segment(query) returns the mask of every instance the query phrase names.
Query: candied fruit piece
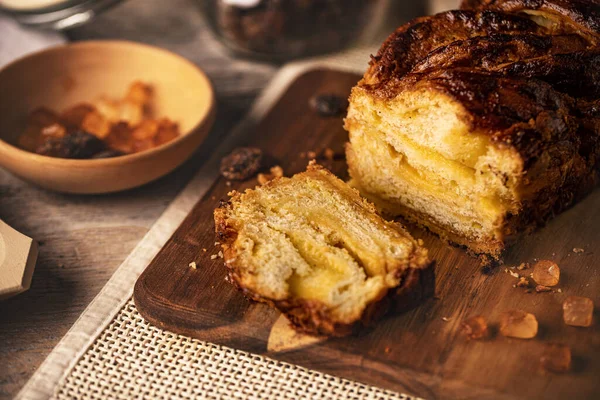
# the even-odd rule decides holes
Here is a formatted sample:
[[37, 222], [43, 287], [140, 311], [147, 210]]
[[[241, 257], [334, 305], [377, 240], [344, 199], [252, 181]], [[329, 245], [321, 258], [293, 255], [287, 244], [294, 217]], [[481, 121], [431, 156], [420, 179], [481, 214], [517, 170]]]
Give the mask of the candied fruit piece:
[[101, 139], [103, 139], [107, 137], [111, 131], [111, 124], [109, 120], [104, 117], [101, 113], [96, 110], [92, 112], [87, 114], [82, 122], [81, 127], [84, 131], [88, 132], [96, 136]]
[[132, 152], [135, 153], [148, 150], [153, 148], [155, 147], [154, 142], [150, 139], [147, 139], [143, 140], [134, 140], [132, 144]]
[[542, 369], [547, 371], [560, 373], [569, 371], [571, 367], [571, 350], [569, 346], [562, 344], [546, 344], [541, 357], [540, 362]]
[[586, 327], [591, 326], [593, 317], [594, 305], [592, 300], [586, 297], [574, 296], [570, 296], [563, 302], [563, 317], [565, 324], [573, 326]]
[[94, 112], [95, 108], [91, 104], [83, 103], [74, 106], [64, 111], [60, 116], [61, 122], [65, 125], [68, 130], [76, 130], [81, 128], [83, 121], [88, 114]]
[[469, 318], [463, 321], [461, 325], [463, 333], [465, 334], [468, 339], [482, 339], [488, 337], [489, 335], [488, 327], [485, 319], [482, 316], [478, 315]]
[[126, 101], [122, 101], [119, 105], [119, 120], [122, 121], [128, 122], [131, 126], [135, 126], [141, 123], [144, 117], [143, 105], [134, 102]]
[[125, 99], [126, 101], [134, 103], [141, 105], [147, 104], [149, 102], [152, 95], [152, 90], [151, 86], [145, 84], [139, 81], [134, 81], [136, 82], [131, 83], [126, 94]]
[[159, 123], [155, 120], [145, 120], [135, 127], [132, 132], [132, 137], [137, 140], [141, 140], [152, 139], [156, 136], [159, 128]]
[[106, 119], [111, 123], [115, 123], [119, 122], [120, 118], [120, 103], [103, 97], [95, 101], [94, 104], [98, 112]]
[[500, 320], [500, 331], [502, 335], [509, 337], [527, 339], [535, 337], [537, 335], [538, 327], [538, 323], [536, 318], [534, 315], [521, 310], [513, 310], [502, 313]]
[[18, 146], [28, 151], [35, 152], [38, 147], [42, 145], [46, 139], [42, 133], [43, 129], [59, 122], [58, 116], [51, 110], [44, 107], [40, 107], [32, 111], [27, 118], [27, 124], [23, 133], [19, 137], [17, 142]]
[[64, 126], [58, 123], [54, 123], [45, 127], [41, 130], [41, 133], [44, 138], [61, 138], [65, 136], [66, 132], [66, 130]]
[[560, 270], [558, 266], [555, 262], [548, 260], [539, 260], [534, 266], [533, 274], [533, 278], [537, 284], [550, 287], [555, 286], [559, 283], [560, 274]]
[[39, 154], [54, 157], [77, 159], [85, 159], [90, 158], [95, 154], [105, 149], [104, 141], [103, 142], [95, 136], [86, 132], [78, 131], [60, 138], [50, 138], [35, 151]]
[[131, 131], [127, 123], [123, 122], [116, 123], [118, 124], [113, 125], [109, 134], [105, 140], [108, 146], [112, 149], [117, 150], [123, 153], [127, 154], [133, 152], [133, 139], [131, 135]]
[[174, 139], [179, 136], [179, 128], [178, 124], [173, 122], [166, 118], [162, 118], [164, 119], [159, 120], [159, 128], [154, 140], [156, 146], [161, 145], [170, 141]]

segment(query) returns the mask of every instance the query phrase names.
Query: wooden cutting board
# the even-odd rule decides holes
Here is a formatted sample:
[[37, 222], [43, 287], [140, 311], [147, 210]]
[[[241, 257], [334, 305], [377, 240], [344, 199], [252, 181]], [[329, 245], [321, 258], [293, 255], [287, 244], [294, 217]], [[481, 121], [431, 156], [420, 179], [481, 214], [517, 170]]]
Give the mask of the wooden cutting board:
[[[569, 327], [562, 322], [562, 302], [569, 295], [588, 296], [600, 305], [600, 191], [596, 190], [582, 202], [552, 221], [543, 230], [522, 240], [508, 251], [505, 265], [483, 274], [478, 262], [461, 249], [449, 246], [433, 235], [415, 226], [407, 225], [414, 236], [423, 239], [436, 263], [436, 296], [410, 312], [390, 316], [359, 336], [331, 339], [314, 338], [295, 334], [276, 310], [247, 300], [226, 281], [226, 272], [216, 246], [212, 211], [231, 189], [241, 190], [256, 185], [256, 180], [229, 184], [223, 177], [215, 176], [213, 185], [140, 277], [135, 287], [134, 298], [140, 313], [152, 323], [170, 331], [260, 354], [346, 378], [430, 399], [447, 398], [526, 398], [531, 399], [600, 398], [600, 316], [590, 328]], [[313, 70], [299, 76], [245, 140], [245, 144], [259, 147], [290, 175], [304, 169], [308, 160], [300, 153], [330, 148], [339, 153], [348, 136], [342, 128], [342, 117], [321, 118], [308, 107], [309, 98], [318, 93], [335, 93], [346, 96], [360, 77], [349, 73], [327, 70]], [[551, 259], [558, 263], [562, 272], [559, 286], [562, 292], [526, 293], [525, 289], [513, 287], [517, 280], [504, 269], [537, 259]], [[535, 313], [540, 325], [539, 335], [533, 340], [508, 339], [497, 333], [499, 313], [516, 308]], [[544, 374], [539, 367], [540, 356], [546, 343], [563, 343], [571, 346], [574, 358], [573, 370], [566, 374]], [[493, 329], [492, 338], [482, 341], [467, 341], [459, 329], [462, 320], [476, 314], [485, 315]], [[347, 178], [346, 165], [343, 159], [323, 163], [342, 178]], [[574, 253], [573, 248], [584, 248], [582, 253]], [[532, 270], [515, 271], [529, 275]], [[196, 262], [196, 270], [188, 265]]]

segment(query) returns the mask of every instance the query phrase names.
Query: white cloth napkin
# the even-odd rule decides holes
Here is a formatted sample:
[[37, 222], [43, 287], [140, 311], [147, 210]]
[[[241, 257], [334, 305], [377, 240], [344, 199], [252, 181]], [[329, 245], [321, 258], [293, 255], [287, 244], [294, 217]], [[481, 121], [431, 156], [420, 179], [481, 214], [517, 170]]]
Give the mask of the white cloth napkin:
[[12, 61], [27, 54], [41, 50], [45, 48], [65, 43], [66, 39], [61, 33], [50, 31], [44, 31], [22, 26], [14, 20], [5, 15], [0, 14], [0, 68]]

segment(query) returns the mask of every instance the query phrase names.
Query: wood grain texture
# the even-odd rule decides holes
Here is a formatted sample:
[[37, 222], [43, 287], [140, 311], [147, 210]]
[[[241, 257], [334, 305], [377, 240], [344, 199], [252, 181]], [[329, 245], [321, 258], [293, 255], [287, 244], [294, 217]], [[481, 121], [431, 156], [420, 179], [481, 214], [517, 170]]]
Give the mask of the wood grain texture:
[[[597, 305], [600, 301], [600, 275], [596, 267], [600, 261], [600, 209], [596, 206], [600, 200], [600, 191], [596, 190], [582, 202], [549, 223], [547, 227], [517, 243], [506, 255], [506, 266], [542, 259], [554, 259], [561, 267], [561, 293], [526, 293], [524, 289], [512, 287], [518, 281], [500, 267], [483, 274], [477, 260], [467, 255], [464, 250], [447, 245], [431, 234], [414, 226], [407, 226], [414, 236], [423, 239], [437, 265], [437, 297], [424, 302], [419, 308], [401, 315], [392, 315], [359, 336], [328, 340], [290, 351], [268, 352], [267, 343], [271, 329], [280, 314], [266, 305], [249, 302], [225, 280], [226, 271], [221, 258], [211, 259], [219, 250], [215, 245], [212, 211], [231, 189], [242, 189], [256, 185], [256, 180], [228, 185], [223, 178], [215, 177], [215, 182], [209, 193], [200, 201], [139, 279], [133, 295], [139, 310], [150, 322], [163, 328], [202, 339], [258, 353], [351, 379], [431, 399], [446, 398], [529, 398], [533, 399], [592, 398], [600, 396], [600, 383], [596, 377], [600, 372], [600, 323], [598, 316], [590, 329], [580, 329], [563, 325], [561, 303], [569, 294], [591, 297]], [[301, 75], [247, 138], [247, 144], [260, 147], [289, 175], [303, 170], [308, 162], [299, 153], [329, 147], [339, 152], [347, 138], [340, 118], [320, 118], [308, 108], [308, 99], [316, 93], [336, 93], [347, 95], [359, 76], [347, 73], [319, 70]], [[496, 333], [500, 312], [516, 308], [535, 313], [540, 324], [540, 332], [534, 340], [507, 339]], [[540, 371], [539, 360], [544, 345], [552, 341], [571, 345], [574, 357], [573, 371], [563, 375], [545, 374]], [[460, 332], [460, 322], [475, 314], [485, 315], [493, 329], [492, 338], [482, 341], [467, 341]], [[343, 159], [326, 164], [339, 176], [346, 178], [346, 167]], [[584, 248], [586, 252], [576, 254], [572, 250], [576, 247]], [[188, 266], [191, 261], [196, 261], [197, 270]]]
[[[40, 256], [30, 291], [0, 305], [0, 398], [12, 398], [40, 364], [176, 195], [206, 160], [225, 135], [244, 115], [256, 97], [277, 71], [278, 65], [233, 58], [220, 44], [208, 28], [196, 2], [205, 0], [128, 0], [102, 14], [86, 25], [67, 31], [66, 35], [71, 41], [106, 39], [118, 39], [135, 41], [165, 48], [190, 60], [203, 69], [212, 81], [216, 93], [218, 113], [215, 126], [203, 145], [192, 158], [172, 173], [148, 185], [122, 193], [98, 196], [63, 195], [39, 189], [22, 181], [0, 168], [0, 217], [17, 229], [40, 242]], [[419, 2], [394, 2], [395, 11], [389, 13], [388, 20], [382, 31], [392, 32], [393, 28], [424, 12], [425, 1]]]

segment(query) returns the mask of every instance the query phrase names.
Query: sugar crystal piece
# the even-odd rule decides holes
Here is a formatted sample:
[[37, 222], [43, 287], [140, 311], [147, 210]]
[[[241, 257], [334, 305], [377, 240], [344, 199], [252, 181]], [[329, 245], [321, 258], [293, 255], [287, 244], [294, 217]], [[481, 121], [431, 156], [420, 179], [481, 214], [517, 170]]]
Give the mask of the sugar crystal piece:
[[485, 338], [489, 336], [489, 332], [487, 324], [485, 319], [482, 316], [478, 315], [477, 316], [473, 316], [463, 321], [461, 325], [463, 333], [465, 334], [468, 339], [472, 339], [476, 340]]
[[563, 317], [565, 324], [573, 326], [588, 327], [592, 324], [594, 305], [591, 299], [584, 297], [574, 296], [570, 296], [563, 302]]
[[551, 287], [557, 285], [559, 282], [560, 274], [560, 270], [558, 266], [555, 262], [548, 260], [541, 260], [535, 264], [533, 272], [533, 278], [537, 284]]
[[542, 369], [547, 371], [560, 373], [568, 371], [571, 367], [571, 350], [569, 346], [562, 344], [546, 344], [541, 357], [540, 362]]
[[521, 310], [513, 310], [502, 313], [500, 321], [500, 331], [503, 336], [526, 339], [535, 337], [537, 335], [538, 327], [538, 323], [536, 318], [534, 315]]

